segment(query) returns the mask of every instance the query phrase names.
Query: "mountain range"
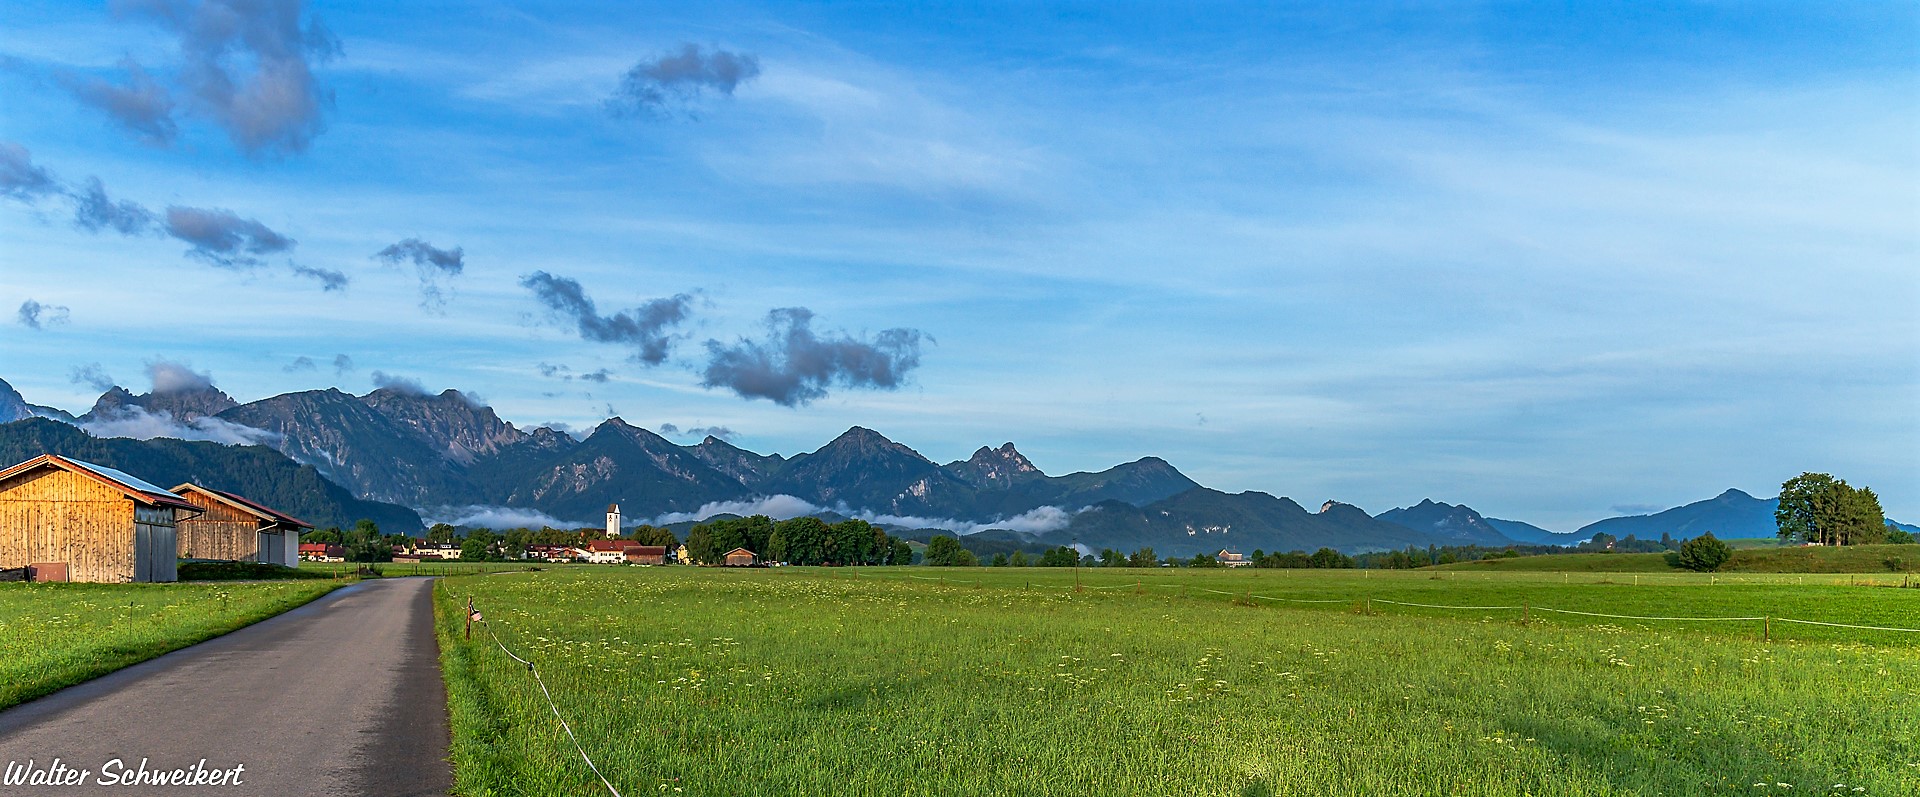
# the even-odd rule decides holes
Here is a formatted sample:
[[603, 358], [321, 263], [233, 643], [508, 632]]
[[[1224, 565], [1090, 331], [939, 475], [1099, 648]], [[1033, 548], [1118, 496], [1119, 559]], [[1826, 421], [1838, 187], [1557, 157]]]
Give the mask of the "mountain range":
[[1771, 502], [1733, 490], [1714, 499], [1650, 516], [1611, 518], [1566, 535], [1433, 500], [1375, 515], [1333, 500], [1311, 512], [1291, 499], [1260, 492], [1226, 493], [1201, 486], [1160, 458], [1146, 457], [1096, 472], [1046, 475], [1010, 443], [977, 449], [969, 459], [941, 464], [871, 429], [854, 426], [815, 451], [789, 456], [754, 453], [714, 436], [684, 447], [615, 416], [579, 438], [547, 427], [518, 428], [457, 389], [434, 394], [387, 387], [359, 396], [333, 389], [293, 392], [242, 404], [208, 383], [140, 394], [113, 386], [80, 417], [29, 404], [0, 380], [0, 451], [10, 462], [50, 450], [166, 479], [194, 480], [256, 496], [327, 526], [364, 516], [414, 530], [420, 518], [453, 519], [480, 509], [511, 510], [558, 524], [598, 525], [607, 504], [620, 503], [628, 518], [680, 521], [718, 513], [768, 511], [769, 499], [784, 497], [784, 508], [862, 518], [900, 529], [989, 532], [1014, 544], [1156, 549], [1162, 556], [1231, 550], [1312, 550], [1325, 545], [1348, 552], [1431, 545], [1573, 544], [1597, 533], [1690, 536], [1707, 529], [1726, 537], [1771, 535]]

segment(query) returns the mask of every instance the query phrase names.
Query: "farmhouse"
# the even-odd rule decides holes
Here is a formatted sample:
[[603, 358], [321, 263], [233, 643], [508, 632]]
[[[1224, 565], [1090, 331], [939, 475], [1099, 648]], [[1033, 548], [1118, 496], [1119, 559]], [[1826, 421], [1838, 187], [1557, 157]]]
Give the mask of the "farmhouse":
[[757, 555], [753, 552], [742, 547], [731, 550], [725, 553], [723, 559], [724, 566], [752, 566], [757, 563]]
[[41, 573], [64, 571], [64, 579], [92, 582], [168, 582], [176, 580], [176, 519], [201, 512], [200, 508], [171, 492], [114, 469], [54, 455], [43, 455], [0, 471], [0, 570], [30, 567]]
[[630, 564], [657, 565], [665, 564], [667, 550], [665, 546], [653, 546], [633, 545], [625, 549], [625, 559]]
[[344, 562], [346, 550], [343, 546], [335, 544], [315, 543], [299, 543], [299, 558], [305, 561], [328, 562]]
[[1217, 562], [1223, 566], [1231, 568], [1248, 566], [1254, 563], [1243, 554], [1222, 549], [1215, 556]]
[[204, 511], [199, 516], [177, 521], [178, 555], [182, 558], [257, 562], [291, 567], [297, 565], [299, 540], [302, 530], [314, 528], [311, 524], [232, 493], [186, 483], [171, 490]]
[[603, 564], [618, 564], [627, 561], [625, 552], [627, 548], [637, 546], [635, 542], [615, 539], [598, 539], [589, 541], [583, 546], [577, 549], [579, 557], [590, 563]]

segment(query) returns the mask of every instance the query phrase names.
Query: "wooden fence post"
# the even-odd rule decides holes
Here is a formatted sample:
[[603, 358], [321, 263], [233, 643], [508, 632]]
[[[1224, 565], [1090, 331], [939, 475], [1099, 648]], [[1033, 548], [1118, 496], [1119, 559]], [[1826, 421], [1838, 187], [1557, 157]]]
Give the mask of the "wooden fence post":
[[473, 599], [470, 595], [466, 605], [465, 639], [470, 640], [473, 614]]

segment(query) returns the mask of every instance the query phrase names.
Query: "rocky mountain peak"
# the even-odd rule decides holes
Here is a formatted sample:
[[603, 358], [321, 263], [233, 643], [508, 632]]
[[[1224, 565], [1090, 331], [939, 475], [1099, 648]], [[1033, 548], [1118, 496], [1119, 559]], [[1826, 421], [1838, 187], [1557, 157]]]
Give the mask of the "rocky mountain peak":
[[525, 434], [498, 417], [492, 409], [455, 390], [449, 389], [435, 396], [390, 388], [381, 388], [370, 393], [360, 399], [364, 404], [410, 432], [434, 449], [442, 451], [447, 458], [463, 465], [470, 464], [478, 456], [492, 454], [525, 438]]
[[129, 407], [137, 407], [153, 413], [165, 413], [183, 422], [218, 414], [239, 405], [234, 399], [209, 383], [202, 383], [135, 395], [117, 385], [104, 392], [84, 418], [99, 418], [123, 412]]

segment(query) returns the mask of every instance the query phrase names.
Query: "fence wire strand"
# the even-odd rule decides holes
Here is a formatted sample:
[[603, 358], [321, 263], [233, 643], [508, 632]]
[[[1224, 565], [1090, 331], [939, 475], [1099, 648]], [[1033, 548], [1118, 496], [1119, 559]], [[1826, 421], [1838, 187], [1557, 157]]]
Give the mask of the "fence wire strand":
[[584, 761], [614, 797], [623, 797], [620, 793], [601, 771], [582, 746], [570, 725], [560, 711], [538, 670], [532, 662], [516, 654], [506, 646], [485, 618], [482, 611], [480, 623], [499, 649], [510, 658], [526, 667], [528, 672], [533, 675], [553, 713]]

